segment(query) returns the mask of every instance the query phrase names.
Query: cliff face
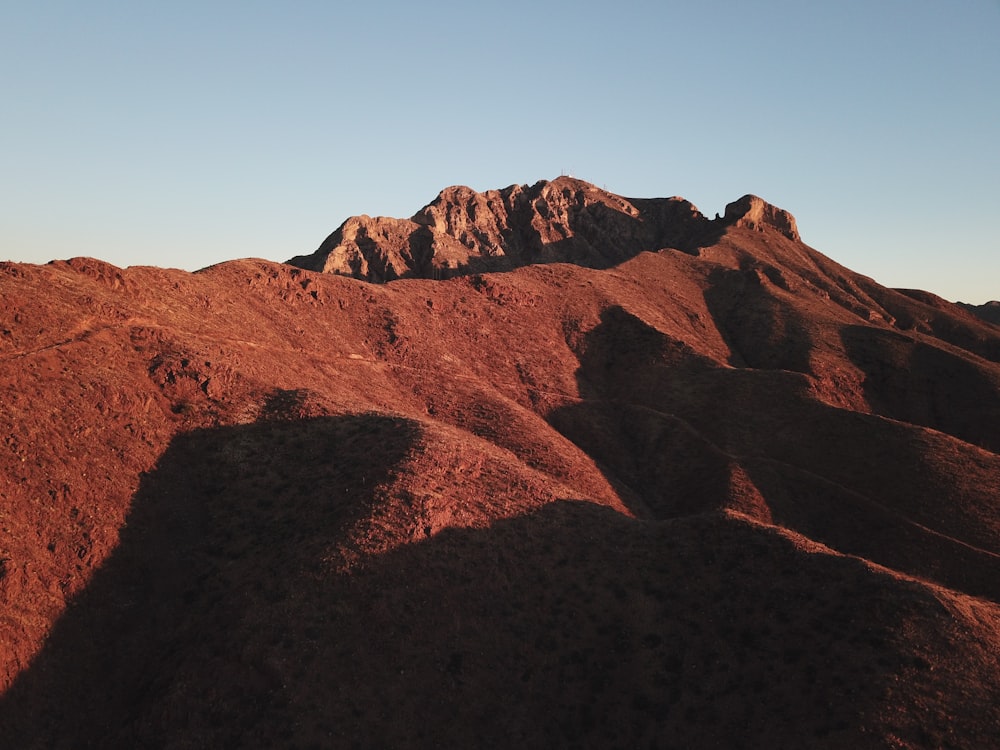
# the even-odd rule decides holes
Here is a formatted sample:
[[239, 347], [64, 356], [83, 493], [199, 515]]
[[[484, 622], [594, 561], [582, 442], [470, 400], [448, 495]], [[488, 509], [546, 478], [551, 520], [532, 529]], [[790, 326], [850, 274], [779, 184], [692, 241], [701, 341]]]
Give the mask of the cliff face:
[[568, 176], [530, 186], [517, 185], [481, 193], [462, 186], [449, 188], [409, 219], [352, 217], [326, 239], [315, 253], [290, 259], [291, 265], [379, 282], [406, 277], [439, 278], [487, 271], [506, 270], [535, 263], [568, 262], [595, 268], [607, 268], [645, 251], [672, 248], [690, 252], [717, 239], [727, 225], [743, 222], [740, 226], [773, 224], [797, 239], [792, 216], [755, 198], [731, 205], [724, 220], [709, 221], [691, 203], [679, 198], [651, 199], [627, 199]]
[[747, 195], [726, 206], [724, 218], [726, 223], [740, 227], [763, 230], [766, 225], [776, 229], [791, 240], [796, 241], [800, 240], [795, 218], [791, 214], [768, 203], [761, 198], [753, 195]]

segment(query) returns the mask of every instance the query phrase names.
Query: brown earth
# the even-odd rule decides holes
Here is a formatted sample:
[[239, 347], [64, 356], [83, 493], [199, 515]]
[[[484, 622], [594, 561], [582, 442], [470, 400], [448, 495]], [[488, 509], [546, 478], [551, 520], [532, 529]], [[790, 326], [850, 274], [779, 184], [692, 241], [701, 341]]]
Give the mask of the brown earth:
[[965, 303], [957, 303], [963, 308], [983, 319], [994, 324], [1000, 325], [1000, 301], [994, 300], [981, 305], [973, 305]]
[[[379, 284], [260, 260], [229, 262], [194, 273], [145, 267], [121, 269], [84, 257], [42, 266], [0, 265], [0, 747], [735, 747], [984, 748], [995, 742], [1000, 710], [1000, 337], [997, 327], [926, 292], [887, 290], [802, 244], [792, 216], [749, 195], [710, 221], [681, 199], [633, 201], [563, 179], [485, 194], [451, 188], [411, 221], [350, 219], [316, 267], [369, 277], [456, 276]], [[417, 266], [403, 252], [426, 229], [434, 238]], [[342, 253], [349, 226], [364, 226], [367, 240]]]

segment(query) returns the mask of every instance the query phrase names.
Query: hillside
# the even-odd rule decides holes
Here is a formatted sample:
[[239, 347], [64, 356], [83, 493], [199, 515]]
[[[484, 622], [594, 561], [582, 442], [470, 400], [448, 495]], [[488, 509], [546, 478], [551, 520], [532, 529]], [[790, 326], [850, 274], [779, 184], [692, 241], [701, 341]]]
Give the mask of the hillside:
[[804, 245], [791, 214], [748, 195], [711, 221], [682, 199], [628, 199], [562, 178], [488, 193], [452, 187], [410, 220], [351, 218], [314, 253], [285, 264], [243, 259], [193, 273], [149, 267], [117, 268], [87, 257], [37, 266], [0, 263], [0, 745], [7, 747], [247, 746], [394, 747], [987, 747], [1000, 718], [1000, 328], [927, 292], [889, 290]]
[[981, 305], [972, 305], [964, 303], [959, 303], [960, 307], [965, 309], [990, 323], [1000, 325], [1000, 301], [995, 300]]

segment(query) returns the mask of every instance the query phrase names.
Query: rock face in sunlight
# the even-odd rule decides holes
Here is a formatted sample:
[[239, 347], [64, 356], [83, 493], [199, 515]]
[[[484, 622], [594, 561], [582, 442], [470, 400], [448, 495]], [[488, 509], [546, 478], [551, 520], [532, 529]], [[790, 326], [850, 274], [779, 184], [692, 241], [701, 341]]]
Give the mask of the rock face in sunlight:
[[752, 195], [747, 195], [742, 198], [726, 206], [725, 217], [726, 221], [737, 226], [763, 231], [764, 227], [771, 227], [776, 229], [788, 238], [796, 241], [800, 240], [795, 219], [791, 214], [768, 203], [759, 197]]
[[683, 199], [626, 199], [569, 178], [481, 193], [452, 187], [408, 220], [354, 217], [295, 265], [245, 259], [191, 273], [78, 258], [37, 266], [0, 263], [0, 747], [178, 747], [990, 747], [1000, 715], [1000, 327], [921, 290], [889, 290], [802, 244], [793, 216], [752, 195], [710, 221]]
[[507, 270], [535, 263], [568, 262], [601, 269], [621, 262], [642, 251], [671, 247], [689, 251], [718, 235], [720, 226], [705, 219], [690, 203], [678, 198], [638, 200], [622, 198], [575, 179], [563, 176], [556, 180], [480, 193], [463, 186], [449, 188], [409, 219], [351, 217], [311, 255], [294, 258], [289, 263], [304, 268], [380, 282], [406, 277], [441, 278], [478, 272]]

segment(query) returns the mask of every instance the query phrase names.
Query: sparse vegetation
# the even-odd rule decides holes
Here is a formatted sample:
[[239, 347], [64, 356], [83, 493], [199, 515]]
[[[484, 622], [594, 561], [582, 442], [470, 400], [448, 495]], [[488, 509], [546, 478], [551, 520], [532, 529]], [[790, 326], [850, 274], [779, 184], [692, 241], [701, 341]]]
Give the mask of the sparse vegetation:
[[1000, 712], [1000, 515], [1000, 340], [995, 328], [929, 298], [882, 289], [797, 242], [791, 217], [755, 200], [745, 201], [749, 219], [707, 223], [682, 202], [643, 203], [644, 224], [626, 200], [579, 187], [545, 209], [562, 223], [523, 252], [550, 262], [618, 227], [621, 257], [586, 255], [590, 268], [553, 262], [494, 275], [465, 261], [448, 266], [446, 281], [410, 279], [383, 286], [259, 261], [238, 261], [191, 274], [152, 268], [116, 269], [89, 259], [41, 266], [0, 265], [0, 714], [0, 746], [543, 747], [989, 747]]

